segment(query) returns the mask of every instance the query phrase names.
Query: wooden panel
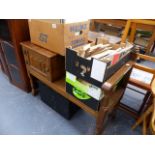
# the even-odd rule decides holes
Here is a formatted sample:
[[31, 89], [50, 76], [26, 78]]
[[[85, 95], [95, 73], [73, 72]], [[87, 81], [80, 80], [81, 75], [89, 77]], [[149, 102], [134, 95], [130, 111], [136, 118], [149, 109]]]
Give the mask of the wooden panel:
[[38, 73], [43, 76], [50, 81], [54, 81], [57, 80], [63, 76], [64, 76], [65, 72], [65, 58], [59, 55], [44, 49], [33, 44], [29, 42], [24, 42], [22, 43], [21, 44], [23, 48], [23, 51], [25, 59], [25, 63], [27, 64], [27, 69], [28, 67], [30, 71], [31, 70], [35, 71]]
[[35, 52], [31, 50], [28, 50], [29, 63], [30, 69], [33, 69], [46, 77], [47, 77], [47, 79], [51, 80], [53, 79], [50, 79], [49, 74], [48, 75], [50, 68], [49, 70], [50, 64], [50, 62], [48, 58]]

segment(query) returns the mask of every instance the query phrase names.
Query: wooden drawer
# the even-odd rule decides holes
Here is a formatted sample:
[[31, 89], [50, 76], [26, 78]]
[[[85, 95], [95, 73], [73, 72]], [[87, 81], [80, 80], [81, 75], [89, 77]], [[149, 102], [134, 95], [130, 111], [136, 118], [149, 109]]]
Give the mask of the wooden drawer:
[[27, 68], [28, 71], [34, 71], [38, 73], [38, 74], [43, 76], [47, 78], [49, 81], [53, 81], [57, 80], [65, 74], [65, 58], [57, 54], [53, 53], [52, 52], [35, 45], [29, 42], [24, 42], [22, 43], [21, 43], [24, 56], [25, 61]]

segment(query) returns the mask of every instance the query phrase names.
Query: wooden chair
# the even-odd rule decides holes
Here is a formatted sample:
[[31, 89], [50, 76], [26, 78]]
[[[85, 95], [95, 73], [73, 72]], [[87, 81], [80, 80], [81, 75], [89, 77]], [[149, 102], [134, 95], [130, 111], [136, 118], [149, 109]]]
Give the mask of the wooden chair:
[[133, 43], [135, 39], [136, 29], [138, 24], [142, 24], [146, 26], [151, 26], [152, 28], [152, 37], [150, 39], [147, 47], [146, 50], [147, 53], [149, 53], [153, 50], [151, 50], [153, 45], [154, 45], [155, 37], [155, 20], [143, 20], [135, 19], [131, 19], [127, 21], [124, 32], [122, 36], [122, 41], [120, 42], [125, 42], [127, 38], [128, 34], [130, 30], [131, 28], [131, 30], [130, 34], [129, 39], [128, 41]]
[[139, 125], [142, 123], [143, 124], [143, 128], [142, 130], [144, 135], [148, 133], [148, 124], [150, 128], [150, 132], [151, 130], [152, 134], [155, 134], [155, 78], [154, 81], [153, 81], [151, 86], [152, 96], [153, 97], [151, 105], [148, 107], [146, 111], [141, 114], [143, 115], [141, 115], [133, 126], [132, 129], [134, 129]]
[[[120, 103], [120, 108], [126, 111], [136, 118], [138, 118], [140, 115], [144, 110], [151, 96], [151, 86], [152, 80], [150, 84], [147, 84], [141, 81], [139, 81], [136, 79], [130, 78], [128, 83], [139, 88], [146, 90], [148, 92], [145, 95], [143, 102], [141, 105], [139, 110], [137, 111], [134, 109], [126, 105], [127, 104]], [[122, 43], [126, 42], [127, 37], [130, 29], [131, 28], [130, 36], [128, 41], [133, 43], [134, 42], [134, 38], [136, 33], [136, 28], [137, 24], [142, 24], [149, 25], [153, 26], [154, 29], [152, 37], [151, 38], [151, 42], [149, 43], [149, 47], [147, 47], [147, 50], [150, 49], [151, 45], [154, 41], [152, 40], [155, 40], [155, 21], [149, 20], [128, 20], [126, 25], [125, 28], [122, 38]], [[137, 63], [136, 62], [133, 68], [136, 68], [143, 71], [153, 74], [155, 74], [155, 69], [149, 68], [150, 67], [143, 66]], [[134, 55], [138, 58], [142, 58], [141, 59], [153, 62], [155, 62], [155, 57], [153, 57], [149, 55], [145, 55], [137, 53]], [[132, 88], [127, 87], [130, 89]], [[136, 91], [135, 89], [134, 91]]]
[[[126, 105], [126, 104], [121, 102], [119, 106], [119, 108], [125, 111], [130, 114], [135, 118], [137, 119], [145, 109], [149, 103], [149, 102], [151, 98], [151, 85], [155, 76], [155, 69], [150, 68], [145, 66], [143, 66], [139, 64], [135, 63], [133, 67], [134, 68], [138, 69], [139, 70], [144, 71], [148, 73], [151, 73], [153, 76], [151, 81], [149, 82], [151, 83], [146, 83], [142, 81], [137, 80], [139, 79], [135, 79], [132, 77], [130, 77], [128, 83], [129, 84], [133, 86], [135, 86], [146, 91], [146, 93], [142, 95], [144, 95], [144, 97], [143, 102], [141, 104], [139, 110], [136, 110], [130, 107], [130, 105]], [[155, 57], [152, 57], [140, 54], [135, 54], [137, 58], [138, 57], [139, 57], [149, 61], [155, 62]], [[133, 89], [131, 90], [136, 92], [137, 90], [132, 88]], [[132, 89], [131, 88], [127, 86], [128, 89]]]

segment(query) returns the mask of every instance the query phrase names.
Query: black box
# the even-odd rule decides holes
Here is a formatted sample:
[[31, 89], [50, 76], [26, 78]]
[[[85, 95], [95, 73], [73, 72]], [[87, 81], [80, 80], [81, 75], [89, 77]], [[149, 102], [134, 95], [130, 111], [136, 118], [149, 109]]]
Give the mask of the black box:
[[[74, 49], [68, 48], [66, 50], [66, 71], [67, 71], [75, 75], [79, 78], [99, 87], [101, 87], [103, 83], [104, 82], [109, 78], [118, 70], [127, 62], [131, 59], [131, 54], [130, 52], [120, 59], [117, 63], [110, 67], [107, 67], [105, 71], [103, 80], [101, 81], [99, 81], [91, 77], [91, 73], [93, 64], [93, 61], [97, 59], [91, 58], [91, 60], [86, 59], [79, 56], [78, 55], [78, 54]], [[84, 67], [89, 69], [88, 70], [86, 73], [82, 74], [83, 70], [80, 66], [86, 66]]]
[[73, 103], [72, 103], [68, 100], [56, 92], [54, 91], [50, 88], [41, 82], [39, 80], [39, 90], [41, 98], [42, 101], [44, 102], [53, 109], [60, 114], [65, 118], [67, 119], [71, 119], [72, 116], [76, 113], [79, 108], [78, 106], [77, 106]]

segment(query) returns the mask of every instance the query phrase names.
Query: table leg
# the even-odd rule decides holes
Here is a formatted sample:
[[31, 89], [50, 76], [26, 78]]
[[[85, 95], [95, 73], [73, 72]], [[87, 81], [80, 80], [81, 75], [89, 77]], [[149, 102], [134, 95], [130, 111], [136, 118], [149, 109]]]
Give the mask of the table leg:
[[32, 90], [33, 91], [31, 91], [33, 96], [34, 96], [38, 93], [37, 92], [35, 88], [33, 78], [31, 74], [28, 74], [30, 79], [30, 83]]
[[107, 104], [108, 106], [109, 98], [110, 97], [105, 96], [100, 106], [99, 112], [97, 117], [96, 124], [96, 130], [95, 134], [100, 135], [98, 134], [102, 134], [104, 122], [105, 122], [106, 117], [108, 109]]

